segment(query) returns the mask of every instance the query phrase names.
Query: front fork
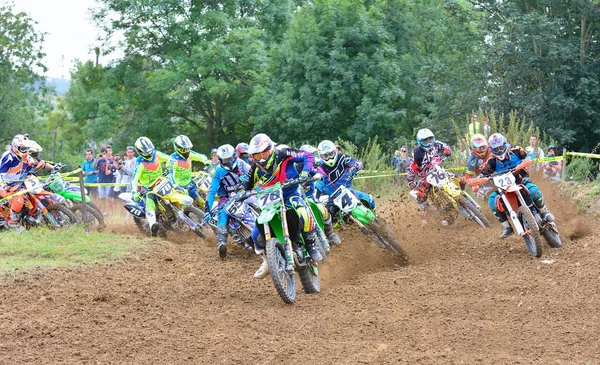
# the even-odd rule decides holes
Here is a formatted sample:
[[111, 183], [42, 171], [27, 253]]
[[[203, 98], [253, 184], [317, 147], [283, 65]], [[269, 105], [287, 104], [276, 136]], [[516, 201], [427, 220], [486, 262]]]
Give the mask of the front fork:
[[193, 231], [196, 231], [197, 229], [201, 229], [201, 224], [197, 224], [191, 219], [184, 214], [182, 210], [181, 210], [173, 204], [169, 202], [167, 203], [171, 208], [175, 213], [176, 213], [180, 220], [187, 224]]
[[51, 224], [53, 228], [59, 228], [61, 227], [51, 214], [50, 214], [48, 210], [43, 204], [36, 196], [32, 195], [30, 195], [34, 200], [38, 208], [39, 209], [40, 209], [42, 213]]

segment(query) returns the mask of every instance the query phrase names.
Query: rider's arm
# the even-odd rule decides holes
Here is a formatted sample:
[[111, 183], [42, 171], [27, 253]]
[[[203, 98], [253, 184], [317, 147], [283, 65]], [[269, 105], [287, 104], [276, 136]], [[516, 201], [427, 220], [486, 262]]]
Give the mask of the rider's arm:
[[144, 168], [144, 167], [145, 166], [137, 161], [136, 162], [134, 169], [134, 173], [132, 179], [130, 183], [132, 193], [137, 193], [138, 191], [138, 183]]
[[467, 166], [465, 175], [465, 179], [469, 179], [473, 177], [475, 174], [476, 167], [477, 161], [477, 157], [472, 154], [471, 154], [467, 163]]
[[420, 161], [419, 156], [414, 157], [416, 152], [412, 153], [406, 171], [406, 177], [409, 184], [415, 182], [416, 176], [417, 173], [419, 168], [422, 161], [422, 156]]
[[247, 175], [250, 171], [251, 168], [250, 165], [243, 160], [238, 158], [237, 160], [238, 164], [238, 168], [239, 168], [242, 174]]
[[248, 178], [246, 182], [245, 182], [243, 186], [244, 190], [248, 191], [253, 189], [254, 187], [255, 182], [254, 180], [257, 167], [256, 163], [252, 163], [250, 167], [250, 169], [248, 173]]
[[208, 159], [206, 155], [194, 151], [190, 151], [190, 155], [189, 153], [190, 159], [192, 161], [197, 161], [202, 163], [206, 165], [210, 165], [212, 161], [209, 159]]
[[518, 170], [530, 167], [533, 163], [534, 157], [533, 153], [529, 153], [524, 149], [522, 147], [518, 147], [511, 150], [512, 153], [516, 155], [518, 158], [522, 160], [514, 169]]
[[443, 155], [448, 157], [452, 155], [452, 150], [446, 143], [439, 141], [434, 142], [436, 143], [438, 152], [441, 155]]
[[287, 148], [277, 152], [280, 153], [285, 153], [290, 159], [292, 163], [304, 163], [302, 171], [309, 173], [312, 171], [314, 163], [314, 154], [303, 151], [299, 151]]
[[496, 159], [494, 158], [490, 158], [484, 165], [483, 167], [480, 175], [484, 176], [488, 176], [495, 172], [496, 168]]
[[356, 159], [346, 155], [341, 154], [343, 155], [339, 156], [343, 158], [344, 167], [345, 166], [347, 168], [351, 168], [353, 167], [357, 169], [355, 170], [361, 170], [362, 168], [362, 162]]
[[210, 188], [207, 195], [206, 202], [207, 214], [208, 210], [212, 209], [213, 204], [220, 185], [221, 178], [220, 169], [217, 169], [213, 175], [212, 178]]
[[174, 167], [176, 163], [176, 159], [172, 154], [169, 159], [166, 163], [165, 165], [165, 169], [169, 171], [168, 177], [171, 183], [175, 185], [178, 185], [175, 179], [174, 174], [175, 176], [175, 171]]
[[164, 163], [168, 162], [171, 157], [168, 155], [160, 151], [156, 150], [156, 155], [158, 156], [159, 160], [160, 163]]

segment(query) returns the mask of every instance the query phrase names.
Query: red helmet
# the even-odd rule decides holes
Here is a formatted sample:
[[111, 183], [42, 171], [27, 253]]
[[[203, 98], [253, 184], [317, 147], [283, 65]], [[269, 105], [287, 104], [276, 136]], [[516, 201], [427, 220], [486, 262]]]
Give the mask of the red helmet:
[[247, 157], [242, 155], [249, 155], [249, 145], [246, 143], [239, 143], [236, 147], [235, 149], [239, 158], [244, 158]]
[[481, 134], [475, 134], [471, 137], [470, 144], [472, 153], [479, 158], [483, 158], [487, 156], [489, 152], [489, 146], [486, 138]]

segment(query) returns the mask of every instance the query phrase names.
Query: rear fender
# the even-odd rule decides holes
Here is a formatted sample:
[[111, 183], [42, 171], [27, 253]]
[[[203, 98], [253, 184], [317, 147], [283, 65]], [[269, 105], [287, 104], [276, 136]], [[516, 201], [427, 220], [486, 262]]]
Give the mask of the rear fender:
[[128, 203], [124, 205], [124, 206], [127, 211], [133, 215], [139, 218], [145, 218], [145, 214], [143, 210], [142, 210], [140, 206], [134, 203]]

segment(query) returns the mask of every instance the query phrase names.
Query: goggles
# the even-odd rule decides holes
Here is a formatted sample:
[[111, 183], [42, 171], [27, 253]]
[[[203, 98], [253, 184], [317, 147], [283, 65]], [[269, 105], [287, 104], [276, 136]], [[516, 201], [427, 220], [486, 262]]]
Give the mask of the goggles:
[[222, 164], [227, 165], [228, 165], [233, 161], [234, 157], [231, 157], [223, 159], [220, 160]]
[[484, 145], [482, 146], [476, 147], [472, 147], [472, 150], [477, 153], [483, 153], [487, 150], [488, 146]]
[[188, 148], [179, 148], [178, 151], [179, 152], [182, 154], [186, 154], [190, 152], [190, 149]]
[[491, 148], [492, 153], [494, 153], [496, 155], [500, 155], [504, 153], [506, 149], [506, 146], [504, 145], [500, 145], [500, 146], [493, 148]]
[[432, 137], [430, 137], [423, 139], [420, 140], [421, 144], [425, 146], [429, 146], [433, 143], [434, 139], [433, 135]]
[[267, 150], [262, 152], [256, 153], [251, 155], [254, 160], [258, 160], [265, 159], [269, 157], [271, 153], [270, 149]]
[[330, 151], [330, 152], [322, 154], [320, 154], [321, 159], [327, 161], [335, 157], [336, 155], [336, 151]]
[[23, 153], [27, 153], [29, 149], [27, 148], [29, 147], [23, 146], [19, 146], [18, 149], [19, 152]]
[[240, 158], [245, 159], [249, 158], [251, 156], [247, 153], [241, 153], [240, 156]]

